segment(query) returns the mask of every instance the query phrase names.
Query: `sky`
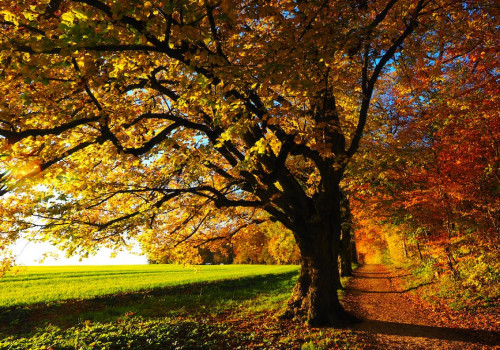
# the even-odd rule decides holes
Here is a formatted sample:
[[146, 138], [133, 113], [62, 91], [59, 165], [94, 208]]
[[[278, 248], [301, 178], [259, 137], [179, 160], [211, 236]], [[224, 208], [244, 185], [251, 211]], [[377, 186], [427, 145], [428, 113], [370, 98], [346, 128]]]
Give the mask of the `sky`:
[[[112, 251], [104, 248], [99, 251], [96, 255], [80, 261], [79, 257], [66, 258], [64, 253], [48, 243], [39, 243], [29, 242], [25, 240], [19, 240], [11, 249], [14, 253], [16, 257], [16, 265], [21, 266], [49, 266], [72, 265], [128, 265], [147, 264], [147, 259], [145, 256], [127, 252], [119, 252], [116, 257], [112, 258], [111, 255]], [[39, 261], [45, 253], [56, 253], [59, 258], [49, 257], [42, 262]]]

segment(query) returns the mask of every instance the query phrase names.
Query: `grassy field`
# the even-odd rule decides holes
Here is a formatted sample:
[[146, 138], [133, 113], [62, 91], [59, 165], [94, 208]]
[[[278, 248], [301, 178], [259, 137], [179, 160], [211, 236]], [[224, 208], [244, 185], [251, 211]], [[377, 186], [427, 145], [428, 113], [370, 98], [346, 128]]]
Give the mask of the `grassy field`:
[[52, 302], [70, 299], [86, 299], [111, 294], [149, 290], [195, 283], [206, 282], [224, 279], [232, 279], [260, 275], [280, 274], [298, 270], [298, 266], [268, 265], [207, 265], [184, 267], [180, 265], [136, 265], [134, 266], [73, 266], [51, 267], [21, 267], [0, 279], [0, 307]]
[[297, 321], [287, 321], [279, 319], [297, 279], [298, 266], [282, 266], [236, 265], [188, 267], [160, 265], [156, 266], [119, 266], [95, 267], [29, 268], [0, 280], [2, 306], [0, 306], [0, 349], [51, 349], [55, 350], [70, 349], [292, 349], [356, 349], [355, 338], [349, 330], [319, 329], [309, 328]]

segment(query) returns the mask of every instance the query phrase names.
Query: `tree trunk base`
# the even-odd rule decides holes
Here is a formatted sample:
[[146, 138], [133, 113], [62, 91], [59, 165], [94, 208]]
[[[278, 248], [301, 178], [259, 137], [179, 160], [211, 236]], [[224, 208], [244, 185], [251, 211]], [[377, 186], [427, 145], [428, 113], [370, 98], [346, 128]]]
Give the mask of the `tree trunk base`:
[[281, 316], [282, 319], [291, 319], [299, 321], [306, 322], [313, 327], [327, 326], [337, 328], [344, 328], [360, 322], [362, 320], [347, 312], [340, 303], [338, 299], [337, 292], [338, 286], [332, 285], [328, 288], [328, 292], [321, 293], [317, 284], [311, 284], [311, 280], [309, 274], [303, 269], [289, 301], [286, 311]]
[[345, 328], [361, 323], [363, 320], [348, 312], [341, 307], [329, 313], [318, 315], [316, 317], [308, 318], [309, 310], [299, 309], [295, 309], [288, 307], [286, 311], [278, 317], [283, 320], [293, 320], [305, 322], [312, 327], [322, 327]]

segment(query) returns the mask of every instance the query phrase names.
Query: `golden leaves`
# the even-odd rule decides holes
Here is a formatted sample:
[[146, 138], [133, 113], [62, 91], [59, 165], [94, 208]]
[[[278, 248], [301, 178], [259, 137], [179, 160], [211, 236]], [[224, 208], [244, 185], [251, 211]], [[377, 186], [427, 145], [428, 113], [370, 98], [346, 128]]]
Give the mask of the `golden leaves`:
[[[23, 156], [23, 150], [11, 148], [13, 163], [54, 162], [44, 176], [36, 177], [40, 184], [62, 195], [60, 201], [48, 208], [40, 201], [29, 204], [41, 213], [51, 214], [59, 224], [47, 229], [55, 235], [70, 236], [82, 228], [81, 244], [91, 245], [92, 239], [119, 243], [119, 236], [153, 235], [150, 245], [159, 250], [183, 239], [191, 243], [226, 233], [250, 216], [245, 210], [216, 208], [210, 201], [217, 199], [242, 200], [272, 192], [273, 200], [287, 190], [285, 182], [265, 178], [276, 176], [273, 166], [280, 166], [300, 183], [300, 189], [311, 198], [320, 190], [321, 176], [316, 165], [328, 159], [328, 171], [339, 171], [347, 162], [337, 135], [344, 134], [348, 145], [357, 127], [364, 95], [363, 74], [370, 74], [404, 26], [399, 15], [414, 8], [402, 1], [368, 37], [364, 33], [385, 3], [376, 1], [364, 10], [355, 10], [344, 1], [332, 1], [322, 8], [318, 2], [270, 1], [261, 3], [193, 0], [178, 2], [108, 2], [111, 13], [89, 3], [66, 2], [52, 16], [42, 16], [26, 3], [10, 4], [2, 9], [2, 17], [9, 22], [2, 43], [3, 80], [0, 130], [9, 131], [43, 130], [41, 137], [22, 141], [29, 156]], [[423, 43], [414, 42], [403, 47], [417, 53], [416, 74], [411, 75], [418, 86], [444, 86], [447, 79], [439, 75], [439, 70], [425, 65], [423, 56], [417, 48], [436, 48], [436, 40]], [[394, 77], [401, 68], [389, 59], [388, 80], [376, 87], [377, 110], [369, 109], [371, 121], [383, 114], [383, 104], [392, 98], [386, 91], [394, 92]], [[450, 115], [466, 114], [468, 105], [449, 103]], [[380, 183], [388, 183], [391, 175], [381, 172], [373, 178]], [[475, 56], [478, 61], [492, 56], [487, 49], [480, 49]], [[88, 122], [60, 131], [60, 126], [90, 118]], [[399, 95], [411, 94], [413, 85], [402, 84]], [[379, 159], [372, 155], [360, 159], [367, 162], [390, 158], [387, 154]], [[386, 137], [377, 140], [378, 144], [397, 142]], [[22, 25], [33, 20], [30, 28]]]
[[2, 14], [5, 21], [13, 23], [16, 26], [20, 25], [19, 24], [18, 16], [10, 11], [8, 10], [1, 10], [0, 13], [1, 16]]

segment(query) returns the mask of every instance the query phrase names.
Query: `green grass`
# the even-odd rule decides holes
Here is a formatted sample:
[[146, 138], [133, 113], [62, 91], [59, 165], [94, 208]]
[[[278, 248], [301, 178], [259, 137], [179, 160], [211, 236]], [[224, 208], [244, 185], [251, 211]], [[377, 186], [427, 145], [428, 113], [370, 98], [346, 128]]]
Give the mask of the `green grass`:
[[[29, 304], [27, 300], [39, 300], [33, 296], [19, 297], [16, 305], [0, 307], [0, 350], [31, 349], [208, 349], [357, 349], [355, 337], [350, 331], [325, 328], [316, 329], [307, 327], [299, 321], [285, 321], [278, 318], [284, 309], [298, 275], [298, 266], [265, 266], [251, 265], [199, 266], [198, 269], [166, 266], [30, 268], [7, 278], [0, 283], [9, 283], [17, 289], [31, 281], [34, 291], [46, 289], [47, 295], [56, 285], [66, 298], [64, 285], [69, 290], [75, 289], [74, 285], [79, 284], [83, 290], [88, 290], [99, 281], [106, 294], [85, 298], [77, 291], [78, 299], [53, 301], [54, 296]], [[118, 292], [111, 293], [117, 284], [125, 283]], [[150, 282], [154, 289], [143, 289]], [[139, 291], [130, 291], [136, 287]]]
[[226, 279], [232, 279], [253, 276], [285, 273], [298, 270], [298, 266], [260, 265], [208, 265], [184, 267], [180, 265], [137, 265], [133, 266], [73, 266], [51, 267], [23, 267], [16, 273], [11, 273], [0, 279], [0, 307], [27, 305], [38, 303], [56, 302], [71, 299], [85, 299], [112, 294], [149, 290]]

